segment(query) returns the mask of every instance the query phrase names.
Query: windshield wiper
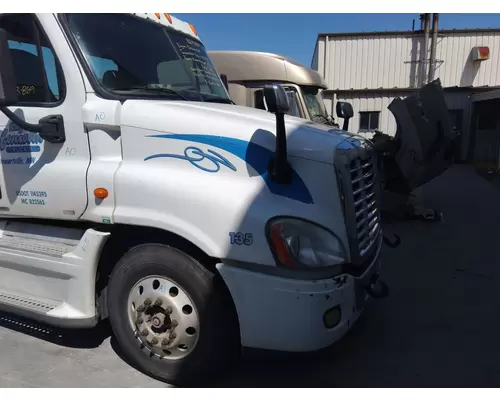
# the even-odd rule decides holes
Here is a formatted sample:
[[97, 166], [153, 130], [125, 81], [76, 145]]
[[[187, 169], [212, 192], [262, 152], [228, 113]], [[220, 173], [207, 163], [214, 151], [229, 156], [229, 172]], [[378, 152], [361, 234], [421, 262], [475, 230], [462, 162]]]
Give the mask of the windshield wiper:
[[125, 91], [140, 90], [156, 92], [173, 94], [174, 95], [184, 100], [188, 101], [190, 100], [178, 92], [172, 89], [160, 84], [146, 84], [148, 85], [131, 86], [123, 88], [116, 89], [116, 90], [121, 91]]
[[328, 123], [329, 122], [328, 118], [321, 114], [314, 114], [313, 113], [312, 118], [318, 118], [318, 117], [323, 119], [324, 120]]
[[218, 97], [212, 97], [210, 98], [204, 97], [204, 101], [207, 102], [213, 102], [218, 103], [231, 104], [235, 105], [234, 101], [228, 98]]

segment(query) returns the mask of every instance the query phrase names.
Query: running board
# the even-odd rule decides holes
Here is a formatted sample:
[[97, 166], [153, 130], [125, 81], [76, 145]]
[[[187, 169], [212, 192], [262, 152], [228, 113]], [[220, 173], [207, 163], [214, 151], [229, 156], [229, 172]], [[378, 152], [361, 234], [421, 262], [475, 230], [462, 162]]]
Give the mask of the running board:
[[9, 312], [57, 326], [75, 328], [95, 326], [98, 319], [95, 297], [95, 284], [97, 269], [101, 251], [110, 234], [92, 229], [86, 230], [34, 224], [14, 221], [0, 220], [0, 309]]

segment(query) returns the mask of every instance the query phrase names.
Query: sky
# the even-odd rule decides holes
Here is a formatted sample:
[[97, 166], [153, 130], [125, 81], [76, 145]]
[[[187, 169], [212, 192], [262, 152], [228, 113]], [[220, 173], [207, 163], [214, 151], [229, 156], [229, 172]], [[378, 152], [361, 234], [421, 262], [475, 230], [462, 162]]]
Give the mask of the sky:
[[[195, 26], [201, 39], [208, 50], [246, 50], [272, 52], [291, 57], [305, 65], [310, 66], [318, 32], [319, 33], [373, 31], [412, 30], [412, 20], [415, 19], [415, 28], [419, 28], [419, 14], [171, 14], [174, 16]], [[500, 14], [443, 14], [440, 15], [439, 29], [488, 28], [500, 28]]]

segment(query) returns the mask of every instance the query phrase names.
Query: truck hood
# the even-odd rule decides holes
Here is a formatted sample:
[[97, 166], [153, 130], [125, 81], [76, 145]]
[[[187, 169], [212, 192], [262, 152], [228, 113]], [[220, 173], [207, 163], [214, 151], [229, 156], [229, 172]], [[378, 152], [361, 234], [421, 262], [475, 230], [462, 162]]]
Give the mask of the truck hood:
[[[234, 142], [244, 141], [265, 147], [274, 152], [275, 147], [276, 121], [274, 115], [266, 111], [240, 106], [228, 104], [177, 101], [128, 100], [122, 105], [120, 122], [122, 126], [134, 127], [150, 131], [154, 134], [180, 135], [185, 140], [190, 140], [191, 134], [194, 141], [200, 141], [199, 137], [209, 137], [223, 140], [222, 138], [234, 139]], [[302, 119], [285, 115], [288, 155], [305, 159], [332, 164], [334, 160], [334, 151], [339, 144], [353, 136], [341, 130]]]

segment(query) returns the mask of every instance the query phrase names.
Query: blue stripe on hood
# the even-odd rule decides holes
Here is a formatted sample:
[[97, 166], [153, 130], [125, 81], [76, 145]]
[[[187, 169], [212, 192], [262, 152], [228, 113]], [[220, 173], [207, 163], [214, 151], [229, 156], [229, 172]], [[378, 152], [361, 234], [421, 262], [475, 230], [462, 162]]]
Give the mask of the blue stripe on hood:
[[249, 164], [262, 177], [270, 191], [274, 194], [292, 199], [308, 204], [314, 204], [313, 199], [311, 194], [301, 177], [292, 168], [292, 180], [291, 184], [279, 184], [273, 181], [269, 175], [267, 169], [274, 152], [264, 147], [251, 142], [238, 139], [220, 136], [208, 135], [182, 134], [163, 134], [159, 135], [151, 135], [150, 137], [158, 138], [182, 140], [213, 146], [226, 151], [234, 155]]

